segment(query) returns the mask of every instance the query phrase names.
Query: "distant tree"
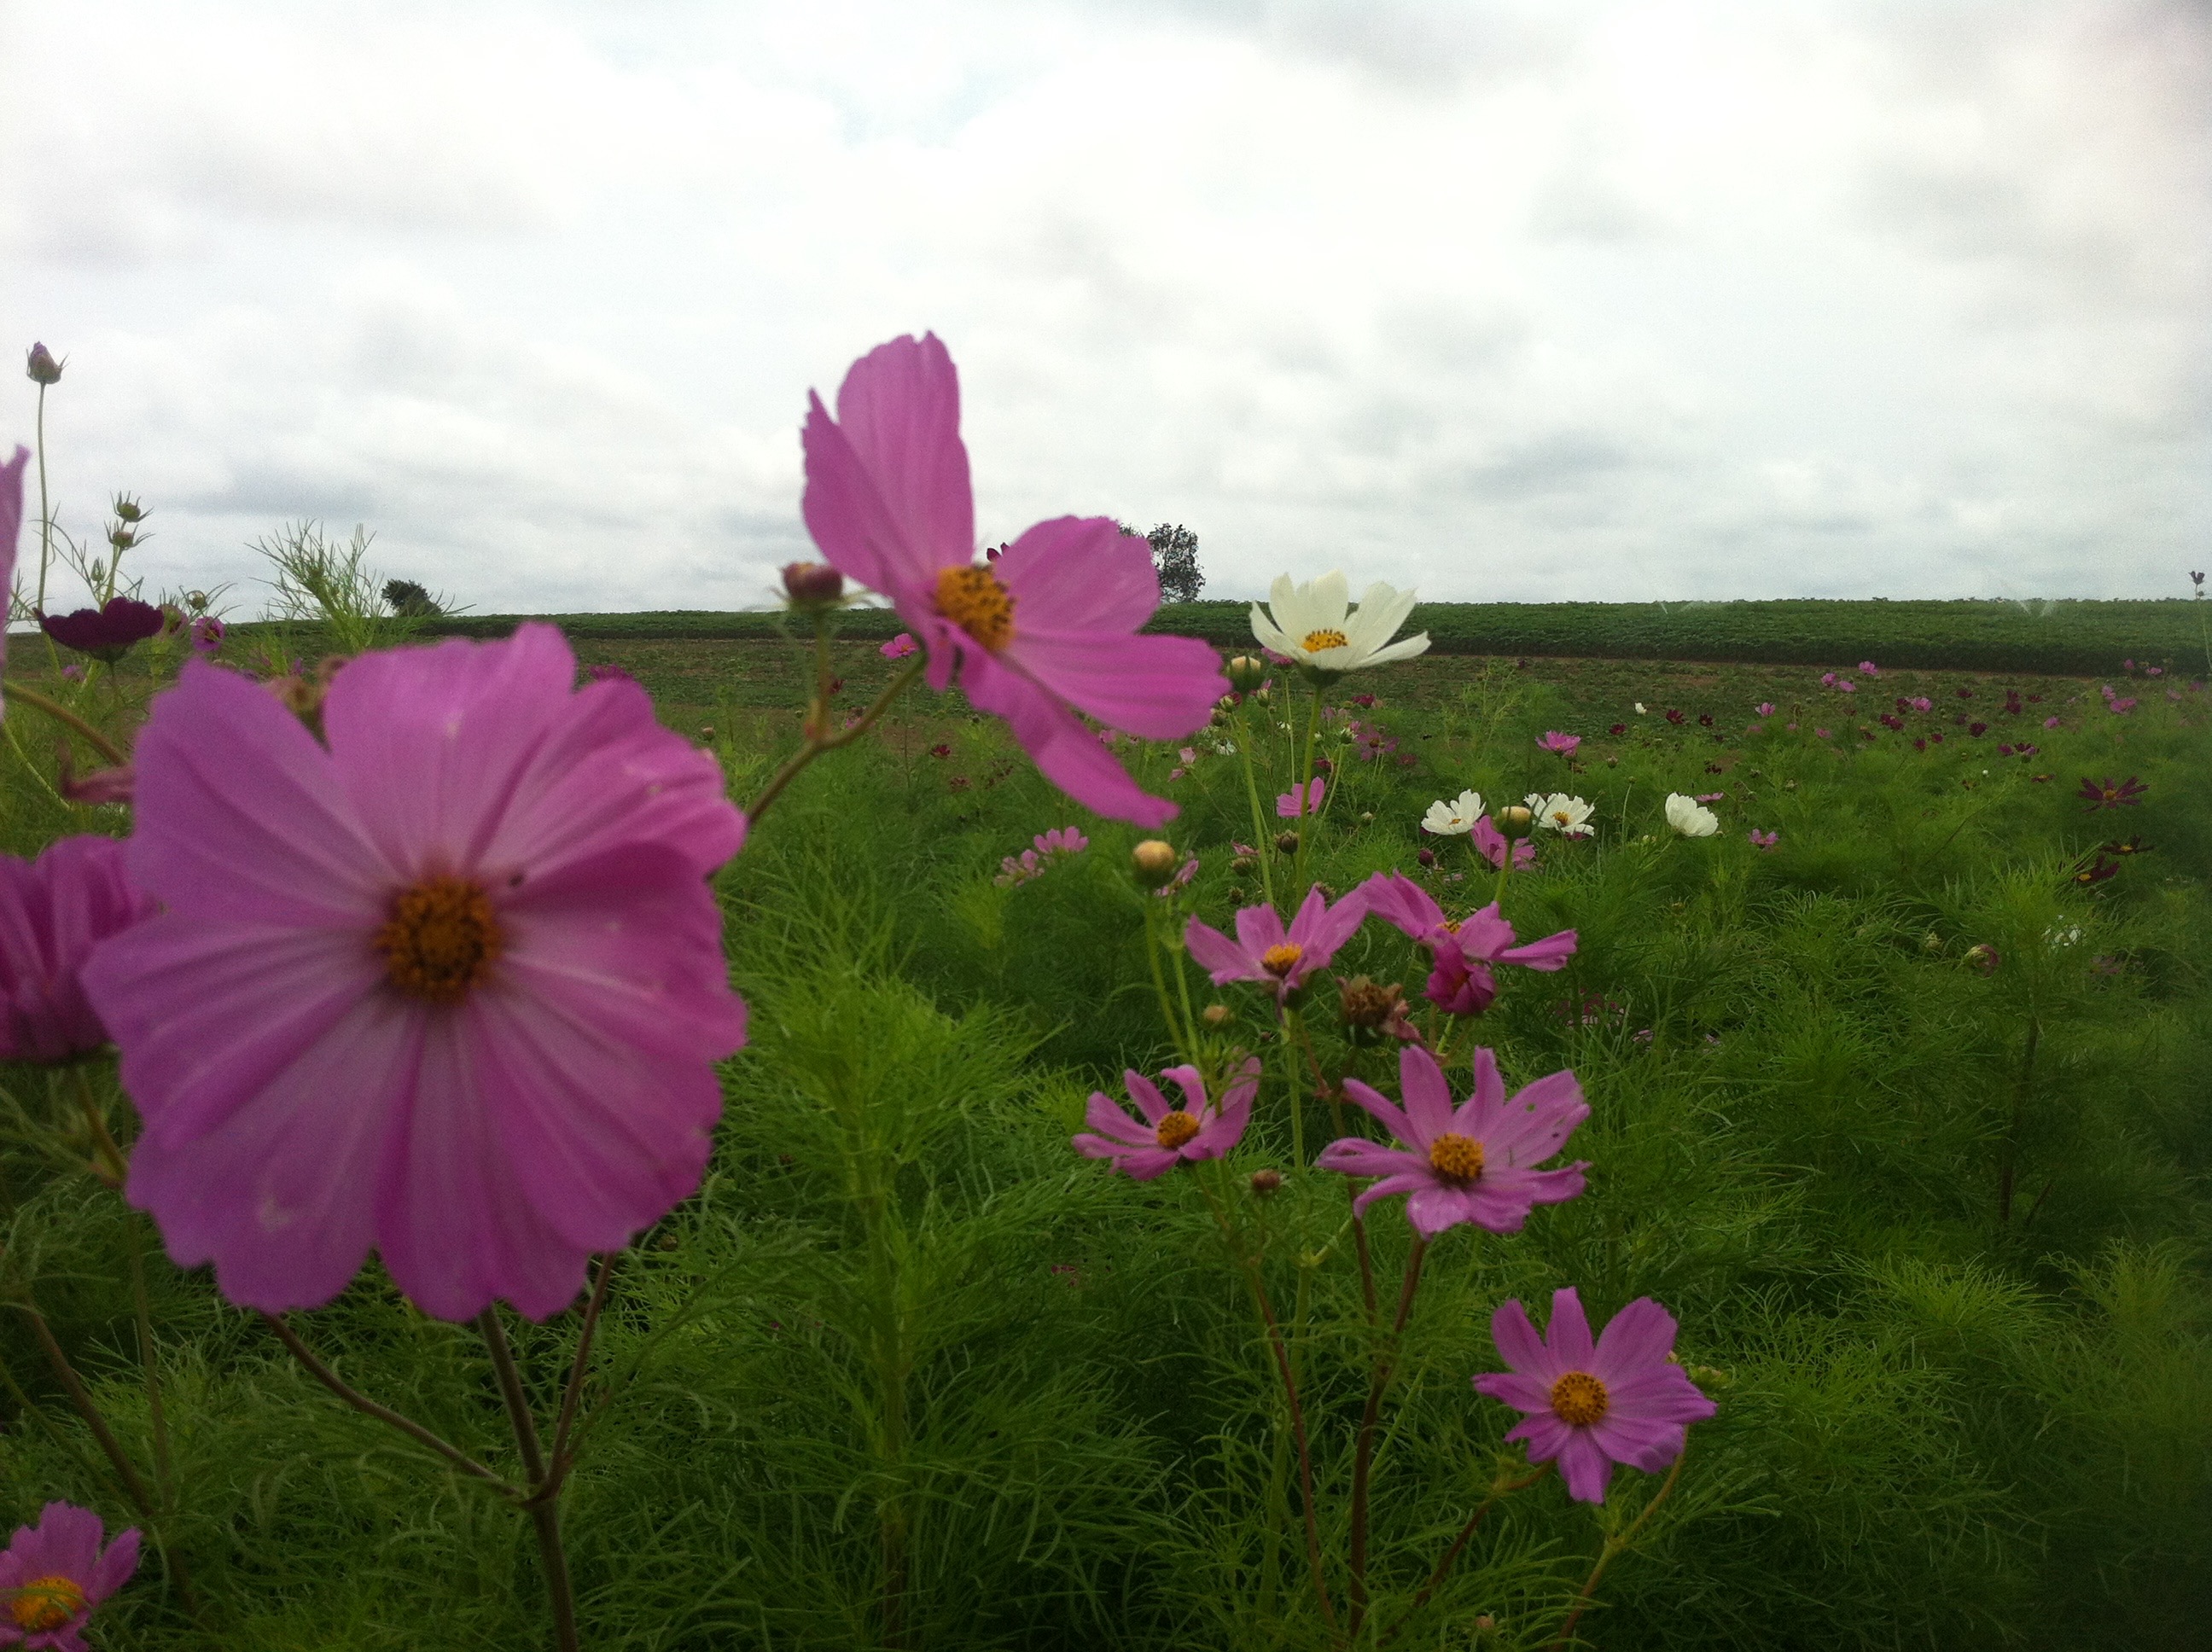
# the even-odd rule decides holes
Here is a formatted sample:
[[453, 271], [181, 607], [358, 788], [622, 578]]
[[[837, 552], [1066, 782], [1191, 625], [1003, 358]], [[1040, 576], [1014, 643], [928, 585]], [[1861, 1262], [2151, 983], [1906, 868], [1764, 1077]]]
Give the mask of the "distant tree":
[[1197, 600], [1205, 581], [1198, 560], [1198, 536], [1183, 525], [1162, 523], [1146, 536], [1150, 543], [1164, 601], [1188, 602]]
[[407, 580], [392, 579], [386, 581], [383, 588], [383, 598], [387, 606], [397, 615], [410, 617], [438, 616], [443, 611], [441, 605], [422, 584]]

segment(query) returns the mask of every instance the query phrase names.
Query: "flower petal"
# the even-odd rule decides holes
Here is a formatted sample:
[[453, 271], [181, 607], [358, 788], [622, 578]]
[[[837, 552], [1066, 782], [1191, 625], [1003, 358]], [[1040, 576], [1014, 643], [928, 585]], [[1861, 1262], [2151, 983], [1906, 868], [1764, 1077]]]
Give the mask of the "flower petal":
[[[1085, 1123], [1097, 1137], [1123, 1147], [1157, 1146], [1157, 1129], [1133, 1120], [1103, 1092], [1093, 1091], [1086, 1102]], [[1085, 1139], [1079, 1135], [1074, 1139], [1079, 1145]]]
[[1425, 1184], [1433, 1180], [1433, 1173], [1422, 1156], [1358, 1138], [1341, 1138], [1326, 1145], [1316, 1161], [1317, 1168], [1357, 1176], [1376, 1177], [1412, 1175]]
[[1003, 665], [978, 649], [963, 655], [960, 679], [963, 690], [977, 708], [1005, 718], [1015, 737], [1046, 777], [1073, 799], [1098, 814], [1152, 829], [1163, 825], [1178, 811], [1176, 804], [1143, 793], [1097, 738], [1061, 700], [1024, 674]]
[[1435, 1059], [1426, 1049], [1410, 1044], [1400, 1052], [1401, 1080], [1405, 1116], [1413, 1129], [1412, 1143], [1424, 1150], [1431, 1146], [1437, 1137], [1454, 1129], [1454, 1105], [1449, 1084]]
[[1490, 1329], [1498, 1353], [1512, 1370], [1543, 1382], [1547, 1393], [1565, 1369], [1553, 1358], [1551, 1350], [1534, 1327], [1519, 1299], [1510, 1299], [1493, 1312]]
[[1590, 1370], [1595, 1351], [1588, 1321], [1577, 1290], [1570, 1285], [1554, 1291], [1552, 1317], [1546, 1333], [1547, 1343], [1560, 1370]]
[[1569, 1436], [1557, 1454], [1559, 1471], [1571, 1497], [1593, 1504], [1603, 1503], [1613, 1471], [1613, 1463], [1587, 1429], [1569, 1429]]
[[1208, 972], [1212, 981], [1218, 986], [1254, 978], [1261, 973], [1255, 959], [1225, 935], [1194, 917], [1187, 921], [1183, 939], [1192, 959]]
[[959, 434], [960, 403], [957, 370], [942, 343], [931, 334], [893, 339], [854, 362], [839, 390], [836, 423], [813, 396], [805, 434], [807, 483], [802, 509], [811, 533], [832, 563], [863, 584], [893, 593], [925, 584], [942, 568], [969, 563], [975, 550], [972, 492], [967, 453]]
[[[1351, 1100], [1383, 1124], [1400, 1142], [1425, 1150], [1428, 1144], [1419, 1139], [1418, 1134], [1407, 1116], [1400, 1108], [1361, 1080], [1346, 1078], [1342, 1084], [1344, 1094]], [[1401, 1056], [1401, 1084], [1405, 1071]]]
[[1675, 1318], [1652, 1297], [1637, 1297], [1614, 1315], [1599, 1338], [1592, 1373], [1609, 1385], [1656, 1367], [1669, 1369], [1666, 1358], [1674, 1347], [1679, 1327]]
[[1001, 659], [1075, 708], [1109, 726], [1148, 739], [1174, 739], [1206, 726], [1218, 700], [1231, 691], [1217, 652], [1202, 641], [1185, 637], [1143, 635], [1103, 629], [1041, 632], [1023, 629], [1018, 622], [1016, 634]]

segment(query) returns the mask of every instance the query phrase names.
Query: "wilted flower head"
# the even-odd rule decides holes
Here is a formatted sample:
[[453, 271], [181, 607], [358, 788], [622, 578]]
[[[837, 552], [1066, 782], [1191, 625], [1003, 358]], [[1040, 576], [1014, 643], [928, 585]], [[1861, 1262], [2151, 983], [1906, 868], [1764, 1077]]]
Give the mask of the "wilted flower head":
[[83, 1631], [93, 1613], [131, 1577], [137, 1564], [141, 1537], [136, 1527], [124, 1531], [103, 1548], [104, 1526], [94, 1511], [58, 1501], [46, 1503], [34, 1525], [17, 1527], [0, 1559], [0, 1601], [7, 1608], [0, 1621], [0, 1644], [19, 1643], [33, 1652], [87, 1652]]
[[782, 567], [780, 576], [787, 600], [794, 608], [807, 610], [827, 608], [837, 604], [843, 596], [843, 576], [835, 566], [807, 561], [795, 561]]
[[52, 1063], [97, 1050], [109, 1042], [107, 1031], [87, 998], [79, 976], [96, 945], [154, 913], [154, 902], [132, 886], [125, 872], [124, 843], [103, 835], [76, 835], [55, 841], [33, 861], [0, 856], [0, 1059]]
[[574, 687], [574, 654], [552, 628], [530, 623], [506, 640], [358, 656], [330, 682], [319, 741], [272, 696], [244, 677], [194, 660], [155, 705], [135, 750], [138, 780], [131, 872], [164, 910], [106, 942], [84, 971], [86, 991], [120, 1048], [122, 1078], [143, 1120], [125, 1194], [154, 1215], [179, 1266], [213, 1262], [226, 1296], [270, 1313], [321, 1304], [343, 1288], [374, 1247], [398, 1286], [432, 1315], [465, 1321], [500, 1297], [542, 1319], [574, 1300], [591, 1252], [617, 1249], [696, 1188], [721, 1102], [714, 1063], [744, 1042], [744, 1006], [729, 990], [719, 908], [706, 880], [744, 835], [715, 760], [659, 724], [645, 692], [625, 682]]
[[1668, 825], [1677, 833], [1686, 836], [1701, 837], [1713, 835], [1718, 829], [1718, 817], [1692, 797], [1672, 793], [1666, 800], [1665, 814]]
[[162, 610], [157, 606], [120, 595], [112, 598], [99, 610], [82, 609], [63, 616], [41, 616], [40, 622], [45, 633], [63, 646], [112, 664], [120, 659], [136, 643], [161, 633], [166, 623]]
[[1674, 1461], [1685, 1446], [1686, 1424], [1713, 1417], [1717, 1407], [1670, 1357], [1678, 1327], [1673, 1317], [1651, 1297], [1638, 1297], [1613, 1317], [1595, 1343], [1577, 1291], [1571, 1287], [1555, 1292], [1550, 1324], [1540, 1338], [1517, 1298], [1500, 1306], [1491, 1322], [1494, 1343], [1510, 1370], [1474, 1377], [1475, 1390], [1527, 1414], [1505, 1437], [1526, 1442], [1531, 1461], [1557, 1461], [1571, 1497], [1588, 1503], [1602, 1503], [1615, 1462], [1654, 1473]]
[[889, 596], [906, 624], [927, 643], [929, 685], [942, 691], [955, 681], [976, 708], [1003, 718], [1046, 776], [1087, 808], [1146, 827], [1158, 827], [1176, 812], [1173, 803], [1142, 793], [1077, 713], [1150, 740], [1175, 738], [1201, 728], [1229, 687], [1213, 650], [1191, 638], [1139, 635], [1160, 603], [1149, 545], [1107, 519], [1063, 518], [1036, 524], [988, 562], [975, 562], [974, 513], [967, 453], [960, 437], [958, 377], [945, 347], [932, 335], [892, 340], [854, 363], [838, 392], [836, 418], [813, 396], [804, 434], [806, 483], [802, 509], [810, 531], [829, 562], [849, 578]]
[[1443, 1071], [1426, 1048], [1408, 1045], [1400, 1054], [1402, 1109], [1359, 1079], [1345, 1079], [1344, 1095], [1387, 1127], [1398, 1145], [1391, 1147], [1358, 1137], [1340, 1139], [1322, 1151], [1317, 1167], [1355, 1176], [1379, 1178], [1356, 1197], [1353, 1209], [1363, 1212], [1377, 1200], [1407, 1193], [1407, 1220], [1425, 1240], [1466, 1222], [1500, 1234], [1520, 1231], [1534, 1205], [1563, 1202], [1583, 1192], [1585, 1162], [1547, 1171], [1533, 1168], [1557, 1153], [1590, 1111], [1571, 1072], [1559, 1072], [1528, 1084], [1508, 1100], [1491, 1051], [1475, 1051], [1474, 1092], [1455, 1107]]
[[1198, 1068], [1185, 1064], [1167, 1070], [1161, 1075], [1183, 1090], [1185, 1103], [1171, 1109], [1158, 1088], [1134, 1070], [1125, 1071], [1125, 1088], [1143, 1121], [1133, 1120], [1103, 1092], [1092, 1092], [1085, 1115], [1089, 1129], [1073, 1137], [1073, 1145], [1086, 1157], [1108, 1159], [1136, 1181], [1151, 1181], [1179, 1164], [1222, 1157], [1237, 1144], [1248, 1127], [1259, 1079], [1260, 1063], [1248, 1057], [1230, 1084], [1218, 1108], [1208, 1098], [1203, 1078]]
[[1539, 829], [1557, 832], [1564, 837], [1576, 838], [1591, 835], [1595, 829], [1588, 823], [1594, 812], [1593, 805], [1577, 796], [1555, 793], [1548, 794], [1529, 793], [1524, 800]]
[[1285, 1001], [1305, 984], [1310, 975], [1329, 963], [1368, 914], [1364, 892], [1356, 889], [1331, 908], [1322, 887], [1313, 886], [1287, 929], [1273, 906], [1263, 904], [1241, 908], [1235, 917], [1235, 941], [1194, 917], [1187, 924], [1183, 938], [1192, 959], [1207, 970], [1216, 986], [1243, 981], [1265, 983], [1273, 988], [1279, 1003]]
[[1334, 570], [1317, 580], [1296, 585], [1286, 573], [1274, 579], [1267, 604], [1253, 604], [1250, 616], [1254, 635], [1261, 645], [1312, 671], [1330, 676], [1416, 657], [1430, 647], [1427, 633], [1393, 643], [1389, 640], [1416, 604], [1414, 592], [1400, 592], [1380, 582], [1369, 586], [1356, 610], [1348, 608], [1349, 586], [1343, 574]]
[[1454, 801], [1437, 800], [1431, 805], [1422, 823], [1422, 830], [1433, 835], [1462, 835], [1469, 832], [1482, 812], [1482, 800], [1477, 791], [1464, 790]]

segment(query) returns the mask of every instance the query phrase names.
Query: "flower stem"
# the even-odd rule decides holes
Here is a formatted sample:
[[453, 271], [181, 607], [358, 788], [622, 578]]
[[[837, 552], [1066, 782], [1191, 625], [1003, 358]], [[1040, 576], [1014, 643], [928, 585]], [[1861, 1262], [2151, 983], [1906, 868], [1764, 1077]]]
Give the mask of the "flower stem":
[[1272, 882], [1271, 837], [1267, 831], [1253, 762], [1253, 732], [1248, 704], [1240, 701], [1239, 747], [1255, 830], [1255, 853], [1259, 861], [1263, 896], [1269, 908], [1276, 904]]
[[111, 763], [118, 767], [129, 764], [129, 757], [88, 722], [48, 696], [9, 680], [0, 685], [0, 690], [7, 699], [23, 703], [75, 732]]
[[2001, 1168], [1997, 1219], [2001, 1228], [2009, 1225], [2014, 1199], [2019, 1140], [2031, 1098], [2040, 1034], [2039, 1017], [2032, 1011], [2028, 1017], [2025, 1049], [2015, 1087], [2014, 1104], [2003, 1146], [2003, 1159]]
[[596, 1328], [605, 1303], [619, 1253], [609, 1252], [600, 1258], [593, 1289], [581, 1320], [574, 1357], [557, 1418], [552, 1442], [550, 1472], [556, 1483], [564, 1479], [573, 1461], [568, 1444], [580, 1404], [581, 1393], [587, 1373], [590, 1351]]
[[1506, 1496], [1534, 1485], [1551, 1471], [1554, 1464], [1548, 1461], [1527, 1475], [1507, 1481], [1502, 1476], [1494, 1481], [1488, 1493], [1472, 1513], [1406, 1613], [1376, 1642], [1378, 1648], [1391, 1643], [1442, 1586], [1462, 1550], [1487, 1512]]
[[757, 821], [783, 789], [817, 757], [850, 743], [866, 732], [902, 692], [921, 675], [927, 660], [920, 658], [898, 674], [852, 726], [835, 733], [818, 729], [809, 732], [799, 750], [777, 770], [752, 804], [744, 811], [748, 822]]
[[71, 1402], [91, 1430], [134, 1506], [150, 1527], [161, 1526], [158, 1509], [141, 1475], [125, 1451], [40, 1311], [27, 1297], [13, 1303], [29, 1319], [35, 1337]]
[[1296, 1041], [1296, 1012], [1285, 1005], [1280, 1010], [1280, 1021], [1292, 1136], [1292, 1156], [1294, 1167], [1301, 1172], [1308, 1168], [1304, 1149], [1303, 1106], [1299, 1084], [1298, 1055]]
[[1172, 1042], [1185, 1059], [1195, 1060], [1195, 1050], [1176, 1017], [1175, 1007], [1169, 993], [1158, 957], [1162, 945], [1158, 934], [1158, 903], [1149, 894], [1146, 894], [1145, 920], [1146, 957], [1162, 1013]]
[[1626, 1529], [1607, 1539], [1596, 1562], [1577, 1597], [1577, 1602], [1549, 1647], [1557, 1649], [1567, 1647], [1575, 1628], [1589, 1605], [1595, 1590], [1606, 1570], [1620, 1552], [1627, 1548], [1662, 1503], [1670, 1495], [1679, 1479], [1686, 1454], [1686, 1447], [1677, 1457], [1659, 1491]]
[[1357, 1637], [1369, 1605], [1366, 1576], [1370, 1480], [1374, 1445], [1382, 1399], [1394, 1371], [1395, 1355], [1419, 1283], [1428, 1242], [1417, 1234], [1408, 1254], [1397, 1312], [1388, 1341], [1377, 1350], [1355, 1451], [1351, 1498], [1349, 1563], [1350, 1633]]
[[1317, 677], [1312, 683], [1312, 702], [1309, 715], [1301, 775], [1297, 780], [1297, 845], [1294, 864], [1293, 892], [1306, 886], [1306, 872], [1310, 793], [1323, 683]]
[[552, 1613], [557, 1652], [579, 1652], [572, 1585], [559, 1527], [557, 1500], [560, 1481], [549, 1474], [531, 1406], [495, 1306], [487, 1308], [475, 1321], [488, 1349], [523, 1463], [531, 1493], [524, 1499], [538, 1540], [546, 1588]]

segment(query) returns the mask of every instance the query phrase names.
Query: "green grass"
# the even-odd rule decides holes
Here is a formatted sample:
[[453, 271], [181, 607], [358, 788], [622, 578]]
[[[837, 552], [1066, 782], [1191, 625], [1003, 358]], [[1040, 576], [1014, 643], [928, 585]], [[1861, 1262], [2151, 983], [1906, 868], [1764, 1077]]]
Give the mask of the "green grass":
[[[1488, 1479], [1510, 1414], [1471, 1393], [1496, 1303], [1575, 1283], [1598, 1316], [1644, 1293], [1666, 1302], [1719, 1415], [1694, 1430], [1680, 1489], [1607, 1576], [1583, 1633], [1606, 1649], [2192, 1646], [2212, 1608], [2212, 1204], [2203, 1180], [2212, 1145], [2212, 751], [2203, 694], [2149, 681], [2126, 717], [2069, 678], [1901, 670], [1846, 699], [1798, 666], [1435, 658], [1346, 683], [1398, 750], [1369, 764], [1342, 745], [1312, 870], [1334, 889], [1415, 859], [1419, 811], [1438, 794], [1574, 789], [1598, 805], [1595, 841], [1551, 842], [1505, 899], [1523, 937], [1572, 926], [1581, 947], [1560, 975], [1512, 972], [1476, 1032], [1516, 1084], [1571, 1066], [1595, 1109], [1573, 1141], [1590, 1187], [1508, 1239], [1458, 1230], [1437, 1246], [1410, 1326], [1377, 1480], [1377, 1622], [1402, 1615]], [[753, 1041], [726, 1069], [726, 1114], [708, 1183], [624, 1259], [602, 1346], [586, 1455], [564, 1505], [590, 1648], [876, 1648], [889, 1552], [900, 1552], [908, 1648], [1319, 1648], [1269, 1359], [1194, 1175], [1135, 1185], [1068, 1149], [1088, 1092], [1172, 1060], [1145, 957], [1147, 897], [1125, 875], [1133, 831], [1087, 819], [1034, 774], [995, 723], [925, 695], [876, 742], [823, 759], [785, 794], [719, 882]], [[175, 1474], [171, 1538], [203, 1598], [196, 1621], [152, 1558], [95, 1631], [110, 1648], [509, 1648], [546, 1644], [533, 1549], [521, 1518], [307, 1381], [264, 1330], [155, 1256], [148, 1271]], [[1269, 1200], [1242, 1191], [1249, 1171], [1291, 1166], [1279, 1047], [1252, 996], [1195, 982], [1232, 1015], [1210, 1039], [1266, 1054], [1272, 1078], [1227, 1187], [1235, 1222], [1297, 1330], [1334, 1588], [1341, 1601], [1351, 1449], [1372, 1351], [1337, 1177], [1292, 1175]], [[127, 1260], [151, 1231], [82, 1172], [44, 1073], [7, 1069], [6, 1284], [33, 1295], [137, 1459], [153, 1460]], [[1548, 1481], [1504, 1503], [1395, 1647], [1538, 1647], [1587, 1573], [1605, 1527]], [[501, 1466], [514, 1451], [474, 1340], [410, 1309], [373, 1273], [301, 1328], [358, 1385]], [[711, 734], [742, 800], [795, 740], [793, 653], [775, 641], [628, 636], [579, 643], [640, 675], [674, 727]], [[130, 1517], [18, 1313], [0, 1321], [0, 1357], [29, 1405], [0, 1392], [0, 1519], [64, 1496]], [[1170, 836], [1200, 857], [1188, 907], [1218, 926], [1255, 891], [1230, 847], [1254, 835], [1237, 760], [1125, 746], [1127, 761], [1183, 805]], [[52, 800], [45, 731], [13, 710], [0, 789], [9, 849], [124, 821]], [[1339, 964], [1419, 994], [1425, 968], [1403, 938], [1370, 922]], [[1082, 823], [1091, 848], [1013, 888], [992, 875], [1038, 830]], [[1349, 1043], [1324, 987], [1310, 1014], [1323, 1069], [1388, 1078], [1382, 1054]], [[1725, 790], [1719, 837], [1674, 840], [1657, 821], [1666, 793]], [[550, 1406], [574, 1319], [516, 1330], [524, 1366]], [[2072, 795], [2081, 776], [2131, 774], [2151, 787], [2139, 807], [2090, 815]], [[162, 668], [93, 687], [88, 709], [125, 725]], [[2153, 847], [2091, 887], [2070, 880], [2099, 842], [2131, 832]], [[1407, 1230], [1388, 1204], [1370, 1221], [1379, 1275], [1394, 1289]], [[890, 674], [869, 641], [837, 654], [854, 705]], [[1431, 877], [1448, 906], [1488, 898], [1462, 848]], [[1901, 735], [1873, 720], [1899, 693], [1937, 701]], [[1585, 734], [1575, 773], [1534, 744], [1547, 727]], [[1656, 1482], [1623, 1470], [1615, 1503], [1638, 1509]], [[1308, 1154], [1335, 1127], [1306, 1090]]]

